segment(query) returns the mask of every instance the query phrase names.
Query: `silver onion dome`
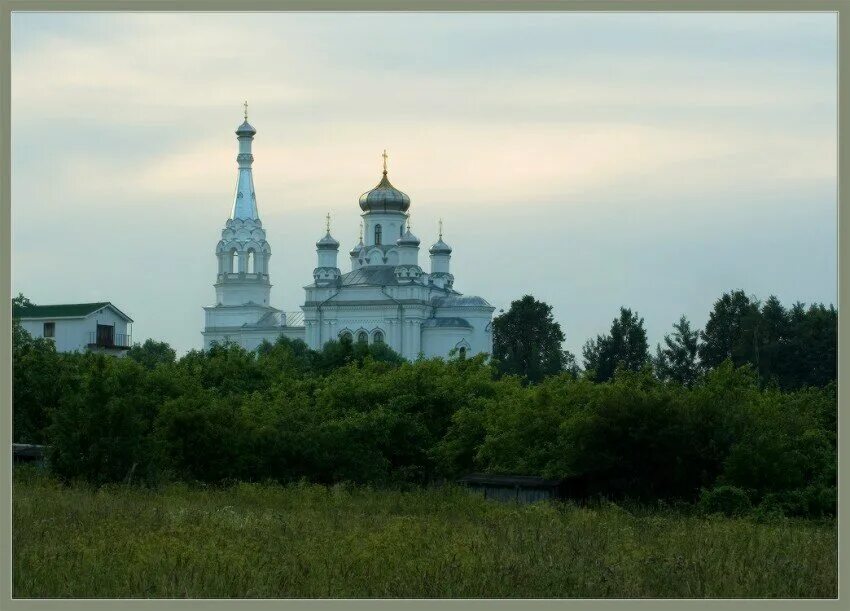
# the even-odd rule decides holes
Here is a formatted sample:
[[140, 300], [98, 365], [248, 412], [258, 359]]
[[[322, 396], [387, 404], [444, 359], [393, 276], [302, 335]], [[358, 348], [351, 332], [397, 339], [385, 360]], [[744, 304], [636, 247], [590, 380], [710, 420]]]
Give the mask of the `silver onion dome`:
[[387, 174], [387, 155], [385, 150], [383, 154], [384, 161], [382, 178], [378, 185], [360, 196], [359, 203], [362, 210], [366, 212], [372, 211], [377, 212], [384, 212], [391, 211], [406, 212], [410, 205], [410, 200], [409, 196], [397, 189], [389, 182]]
[[324, 237], [319, 240], [316, 244], [317, 249], [322, 250], [337, 250], [339, 246], [339, 242], [332, 237], [328, 231]]
[[239, 136], [252, 136], [256, 134], [256, 129], [252, 126], [251, 126], [246, 119], [237, 129], [235, 133]]
[[451, 247], [447, 244], [440, 238], [436, 243], [431, 246], [430, 251], [429, 249], [430, 254], [451, 254], [452, 250]]
[[420, 242], [419, 238], [414, 235], [408, 226], [406, 233], [402, 237], [397, 240], [397, 245], [402, 246], [419, 246]]

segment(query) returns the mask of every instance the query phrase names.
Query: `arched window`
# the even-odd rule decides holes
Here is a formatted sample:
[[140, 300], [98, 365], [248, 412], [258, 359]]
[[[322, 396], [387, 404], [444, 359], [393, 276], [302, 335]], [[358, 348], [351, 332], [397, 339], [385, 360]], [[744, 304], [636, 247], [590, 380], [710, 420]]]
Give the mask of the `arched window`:
[[239, 273], [239, 258], [238, 253], [234, 248], [231, 252], [231, 273]]
[[382, 243], [382, 228], [380, 224], [376, 224], [374, 232], [375, 239], [374, 241], [375, 245], [381, 245]]
[[343, 331], [340, 335], [340, 340], [344, 342], [353, 342], [353, 338], [351, 332], [347, 331]]
[[466, 357], [467, 350], [465, 346], [461, 346], [459, 349], [459, 355], [460, 359], [465, 359]]
[[360, 333], [359, 331], [357, 338], [359, 343], [367, 343], [368, 341], [368, 335], [365, 331], [361, 331]]
[[247, 260], [247, 273], [255, 273], [255, 254], [254, 250], [249, 250]]
[[402, 223], [399, 228], [400, 237], [403, 237], [404, 233], [404, 226]]
[[373, 343], [383, 343], [384, 341], [384, 335], [382, 331], [380, 330], [376, 330], [373, 335]]

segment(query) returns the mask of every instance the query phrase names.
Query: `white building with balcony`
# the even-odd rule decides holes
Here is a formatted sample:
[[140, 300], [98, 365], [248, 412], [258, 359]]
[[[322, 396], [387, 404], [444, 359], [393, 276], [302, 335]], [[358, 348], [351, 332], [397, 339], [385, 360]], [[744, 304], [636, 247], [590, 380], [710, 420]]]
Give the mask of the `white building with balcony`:
[[57, 352], [96, 352], [118, 356], [123, 356], [132, 345], [132, 319], [108, 301], [94, 303], [20, 306], [13, 307], [13, 318], [19, 321], [23, 328], [34, 337], [48, 339], [54, 342]]
[[437, 240], [429, 250], [430, 268], [427, 272], [420, 264], [420, 240], [411, 232], [409, 196], [394, 187], [388, 179], [386, 152], [381, 182], [358, 198], [362, 219], [360, 240], [349, 253], [350, 271], [343, 273], [338, 265], [339, 242], [331, 236], [329, 217], [325, 235], [316, 243], [317, 263], [313, 271], [313, 282], [304, 287], [306, 297], [300, 313], [285, 313], [270, 305], [269, 259], [272, 253], [259, 217], [252, 175], [252, 142], [256, 131], [247, 121], [247, 117], [235, 132], [239, 143], [237, 184], [232, 209], [217, 246], [216, 304], [205, 308], [204, 349], [209, 349], [213, 342], [232, 341], [252, 351], [264, 340], [273, 342], [280, 336], [304, 340], [312, 349], [321, 349], [328, 341], [346, 338], [356, 342], [385, 343], [405, 358], [446, 357], [452, 354], [472, 355], [492, 352], [492, 306], [481, 297], [463, 295], [454, 288], [455, 280], [450, 268], [452, 249], [443, 241], [442, 222]]

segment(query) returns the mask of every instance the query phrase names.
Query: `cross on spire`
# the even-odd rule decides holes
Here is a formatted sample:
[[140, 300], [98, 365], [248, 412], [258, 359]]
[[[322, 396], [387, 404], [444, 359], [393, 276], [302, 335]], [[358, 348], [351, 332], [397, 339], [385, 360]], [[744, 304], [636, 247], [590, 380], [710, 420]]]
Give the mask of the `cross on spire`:
[[443, 221], [441, 217], [439, 220], [439, 239], [442, 240], [443, 230]]
[[359, 239], [362, 244], [363, 238], [363, 224], [362, 220], [359, 224], [359, 230], [360, 228], [359, 235]]
[[330, 215], [331, 214], [327, 213], [326, 218], [326, 230], [329, 235], [330, 229]]
[[244, 109], [244, 119], [247, 123], [248, 117], [248, 105], [247, 100], [245, 100], [243, 105]]
[[385, 175], [387, 172], [387, 162], [388, 156], [385, 148], [382, 155], [383, 159], [383, 171]]

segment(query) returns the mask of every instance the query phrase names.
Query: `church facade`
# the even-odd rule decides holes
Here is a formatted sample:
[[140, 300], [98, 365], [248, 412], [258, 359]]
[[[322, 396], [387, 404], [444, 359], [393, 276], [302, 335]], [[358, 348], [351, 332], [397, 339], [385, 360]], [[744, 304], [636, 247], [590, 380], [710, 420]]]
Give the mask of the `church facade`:
[[340, 270], [339, 242], [331, 236], [329, 216], [325, 234], [316, 244], [317, 260], [312, 282], [304, 287], [305, 299], [300, 313], [285, 313], [270, 304], [269, 260], [272, 252], [258, 213], [252, 173], [252, 145], [256, 130], [247, 122], [247, 111], [244, 122], [235, 130], [239, 145], [237, 157], [238, 174], [233, 206], [215, 250], [218, 266], [215, 286], [216, 304], [205, 308], [204, 349], [209, 349], [213, 342], [235, 342], [252, 351], [265, 340], [273, 342], [280, 336], [304, 340], [310, 348], [321, 349], [328, 341], [346, 338], [354, 342], [384, 343], [409, 360], [462, 354], [471, 355], [492, 352], [492, 315], [494, 308], [482, 297], [466, 296], [455, 290], [451, 264], [452, 249], [443, 240], [441, 224], [438, 240], [428, 249], [428, 272], [420, 264], [420, 240], [410, 231], [410, 197], [389, 183], [385, 152], [383, 176], [375, 187], [360, 196], [361, 234], [359, 242], [348, 253], [349, 272]]

